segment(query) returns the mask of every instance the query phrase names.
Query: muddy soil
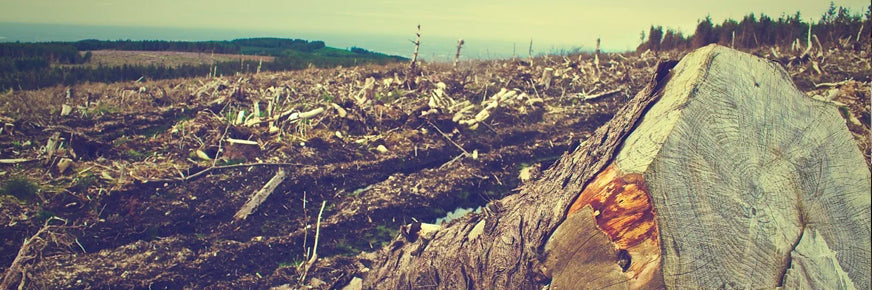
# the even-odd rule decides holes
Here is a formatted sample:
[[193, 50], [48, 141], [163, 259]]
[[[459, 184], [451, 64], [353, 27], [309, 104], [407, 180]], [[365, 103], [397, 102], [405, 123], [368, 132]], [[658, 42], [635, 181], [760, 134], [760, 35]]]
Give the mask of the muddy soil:
[[[36, 288], [264, 288], [276, 286], [340, 288], [367, 271], [368, 257], [414, 223], [432, 223], [458, 208], [475, 208], [513, 193], [517, 186], [534, 178], [568, 150], [581, 143], [649, 80], [659, 56], [604, 54], [596, 66], [592, 55], [551, 56], [528, 59], [462, 63], [457, 69], [445, 64], [425, 64], [412, 76], [403, 65], [374, 66], [190, 79], [83, 85], [4, 93], [0, 99], [0, 160], [0, 265], [6, 274], [3, 285]], [[796, 61], [761, 50], [756, 53], [783, 63], [802, 91], [838, 105], [862, 152], [869, 157], [869, 49], [862, 51], [830, 50], [817, 57]], [[233, 218], [237, 211], [282, 168], [288, 177], [245, 219]], [[660, 53], [659, 58], [679, 59], [682, 53]]]

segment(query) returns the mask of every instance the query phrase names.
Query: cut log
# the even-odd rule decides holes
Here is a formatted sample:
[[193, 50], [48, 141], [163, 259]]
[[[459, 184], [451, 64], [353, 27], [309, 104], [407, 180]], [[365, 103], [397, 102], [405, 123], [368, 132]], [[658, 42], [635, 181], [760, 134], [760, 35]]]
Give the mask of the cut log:
[[434, 233], [417, 236], [405, 233], [379, 252], [363, 284], [367, 288], [540, 289], [547, 285], [554, 289], [600, 288], [749, 288], [804, 287], [820, 289], [857, 287], [864, 290], [870, 288], [870, 203], [870, 171], [834, 105], [809, 98], [796, 88], [785, 71], [777, 64], [714, 44], [688, 54], [679, 64], [661, 64], [650, 84], [578, 148], [562, 157], [539, 180], [523, 185], [518, 193], [488, 204], [481, 212], [458, 219]]

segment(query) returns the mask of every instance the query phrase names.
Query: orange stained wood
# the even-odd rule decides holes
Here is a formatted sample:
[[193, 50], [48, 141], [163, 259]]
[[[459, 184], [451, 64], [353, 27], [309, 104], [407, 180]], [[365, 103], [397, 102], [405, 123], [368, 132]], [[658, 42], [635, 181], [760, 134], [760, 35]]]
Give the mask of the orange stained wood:
[[659, 272], [660, 254], [660, 246], [659, 233], [655, 218], [655, 214], [644, 176], [636, 173], [624, 174], [612, 164], [596, 176], [586, 187], [570, 208], [568, 215], [571, 215], [588, 205], [593, 209], [598, 227], [607, 234], [617, 249], [626, 249], [633, 259], [626, 272], [633, 288], [641, 287], [650, 281]]

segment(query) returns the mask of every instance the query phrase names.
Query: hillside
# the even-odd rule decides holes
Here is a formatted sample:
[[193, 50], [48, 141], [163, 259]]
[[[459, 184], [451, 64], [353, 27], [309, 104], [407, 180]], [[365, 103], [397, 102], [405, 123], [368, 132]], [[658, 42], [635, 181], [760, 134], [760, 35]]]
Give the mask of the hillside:
[[[457, 69], [445, 64], [422, 64], [419, 73], [409, 76], [406, 63], [338, 68], [309, 68], [304, 70], [107, 84], [93, 83], [0, 94], [0, 188], [1, 264], [11, 284], [25, 271], [29, 288], [87, 287], [104, 288], [190, 287], [262, 288], [287, 284], [327, 288], [347, 285], [353, 276], [366, 274], [371, 253], [403, 233], [397, 229], [414, 221], [432, 223], [458, 208], [474, 209], [513, 193], [568, 150], [577, 147], [649, 81], [661, 59], [679, 59], [685, 52], [660, 53], [547, 56], [534, 59], [462, 62]], [[835, 47], [798, 58], [803, 52], [764, 48], [751, 52], [782, 64], [803, 93], [837, 104], [868, 163], [870, 155], [870, 46], [859, 49]], [[243, 219], [238, 212], [257, 191], [271, 193]], [[312, 256], [317, 231], [317, 261], [308, 268], [304, 262]], [[25, 237], [32, 241], [21, 250]]]
[[171, 67], [209, 65], [216, 63], [231, 62], [248, 62], [249, 66], [256, 65], [261, 62], [272, 62], [276, 58], [272, 56], [242, 55], [232, 54], [217, 54], [197, 52], [165, 51], [145, 51], [123, 50], [95, 50], [89, 51], [79, 52], [83, 55], [90, 53], [89, 61], [81, 64], [73, 65], [61, 65], [64, 66], [83, 66], [94, 69], [104, 66], [111, 67], [136, 66], [150, 66]]
[[309, 41], [298, 39], [268, 38], [247, 38], [228, 41], [185, 42], [181, 41], [142, 41], [120, 40], [115, 41], [85, 40], [73, 42], [13, 43], [0, 43], [0, 90], [30, 90], [59, 85], [72, 85], [87, 82], [100, 82], [107, 83], [147, 79], [153, 80], [185, 77], [230, 75], [266, 71], [278, 71], [303, 69], [311, 66], [324, 68], [368, 64], [382, 64], [407, 61], [403, 57], [387, 55], [355, 47], [346, 50], [329, 47], [322, 41]]

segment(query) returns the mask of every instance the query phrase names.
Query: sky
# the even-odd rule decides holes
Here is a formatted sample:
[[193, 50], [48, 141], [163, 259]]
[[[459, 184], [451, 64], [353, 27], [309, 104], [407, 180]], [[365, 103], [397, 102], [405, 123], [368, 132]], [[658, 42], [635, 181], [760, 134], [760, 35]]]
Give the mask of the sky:
[[[418, 1], [381, 0], [363, 1], [341, 0], [111, 0], [0, 0], [0, 22], [147, 27], [170, 27], [190, 29], [215, 29], [257, 32], [258, 36], [285, 37], [289, 35], [328, 36], [335, 38], [339, 35], [364, 37], [369, 36], [394, 37], [404, 44], [414, 37], [415, 26], [421, 24], [423, 46], [428, 38], [450, 43], [441, 45], [449, 48], [459, 38], [464, 38], [468, 44], [479, 42], [501, 43], [503, 49], [510, 43], [515, 50], [526, 52], [531, 39], [536, 51], [541, 52], [549, 49], [579, 47], [591, 50], [597, 37], [602, 38], [603, 49], [613, 51], [632, 50], [640, 43], [640, 32], [654, 25], [678, 29], [685, 34], [692, 34], [698, 20], [709, 14], [715, 23], [730, 18], [739, 20], [748, 13], [763, 13], [775, 17], [800, 11], [804, 19], [817, 21], [829, 5], [829, 1], [787, 0], [772, 1], [762, 0], [656, 0], [603, 1], [581, 0], [501, 0], [436, 0]], [[870, 0], [839, 0], [834, 2], [836, 6], [844, 6], [856, 13], [865, 13]]]

